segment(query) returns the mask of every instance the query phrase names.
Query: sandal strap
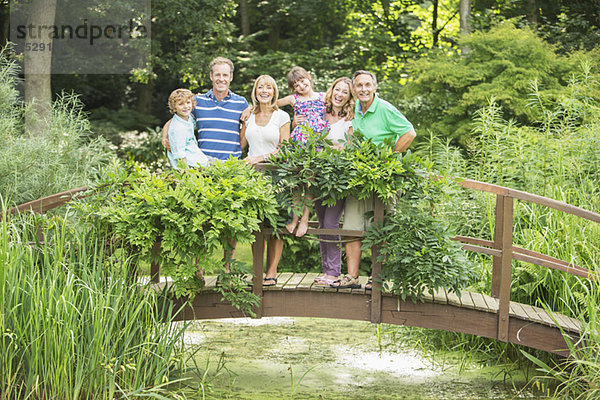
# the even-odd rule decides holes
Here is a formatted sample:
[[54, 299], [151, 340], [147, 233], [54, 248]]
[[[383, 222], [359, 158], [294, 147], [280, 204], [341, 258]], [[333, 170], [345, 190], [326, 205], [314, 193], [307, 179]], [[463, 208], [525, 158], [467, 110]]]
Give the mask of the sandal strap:
[[348, 274], [347, 274], [341, 279], [340, 284], [341, 285], [347, 285], [354, 282], [358, 281], [358, 278], [355, 278]]

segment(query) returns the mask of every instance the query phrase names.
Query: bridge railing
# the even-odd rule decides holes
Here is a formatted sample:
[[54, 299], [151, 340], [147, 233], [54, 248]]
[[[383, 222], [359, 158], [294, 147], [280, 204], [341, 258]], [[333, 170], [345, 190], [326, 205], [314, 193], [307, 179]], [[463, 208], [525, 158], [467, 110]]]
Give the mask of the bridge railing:
[[462, 236], [458, 236], [454, 239], [463, 243], [463, 249], [493, 256], [493, 262], [491, 296], [499, 299], [498, 322], [498, 339], [504, 341], [508, 340], [510, 297], [510, 288], [513, 259], [547, 267], [590, 279], [600, 279], [597, 275], [587, 269], [544, 254], [519, 247], [513, 244], [513, 212], [515, 199], [541, 205], [595, 222], [600, 224], [600, 214], [595, 213], [566, 203], [525, 192], [500, 186], [468, 179], [464, 179], [459, 184], [464, 188], [496, 194], [496, 204], [495, 227], [493, 241], [482, 239]]
[[[382, 263], [378, 259], [380, 247], [376, 245], [371, 247], [371, 270], [372, 278], [371, 303], [370, 318], [373, 323], [381, 323], [381, 284], [379, 278], [382, 267]], [[271, 233], [272, 229], [268, 228], [264, 228], [256, 234], [256, 239], [253, 245], [253, 293], [262, 298], [263, 290], [264, 252], [265, 235]], [[306, 234], [313, 235], [329, 235], [353, 238], [359, 238], [365, 235], [365, 231], [360, 230], [332, 229], [309, 228]], [[381, 199], [374, 195], [373, 224], [382, 224], [384, 219], [384, 213], [385, 207]], [[257, 170], [263, 172], [272, 167], [272, 164], [266, 163], [255, 164]], [[262, 315], [262, 309], [258, 306], [254, 311], [258, 317]]]

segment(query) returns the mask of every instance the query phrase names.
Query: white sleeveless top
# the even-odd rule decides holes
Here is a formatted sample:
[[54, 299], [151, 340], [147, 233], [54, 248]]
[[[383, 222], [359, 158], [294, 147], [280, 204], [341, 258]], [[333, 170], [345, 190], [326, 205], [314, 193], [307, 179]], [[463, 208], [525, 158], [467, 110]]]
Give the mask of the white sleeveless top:
[[345, 143], [345, 136], [348, 132], [350, 127], [352, 127], [352, 120], [349, 121], [344, 119], [342, 119], [333, 124], [330, 123], [330, 128], [328, 133], [327, 138], [332, 141], [334, 145], [339, 145], [343, 140]]
[[274, 111], [268, 123], [264, 126], [257, 125], [255, 119], [255, 114], [251, 114], [246, 123], [246, 127], [245, 136], [248, 142], [249, 147], [248, 156], [254, 157], [269, 154], [276, 150], [280, 140], [280, 127], [290, 122], [290, 118], [288, 114], [282, 110], [279, 109]]

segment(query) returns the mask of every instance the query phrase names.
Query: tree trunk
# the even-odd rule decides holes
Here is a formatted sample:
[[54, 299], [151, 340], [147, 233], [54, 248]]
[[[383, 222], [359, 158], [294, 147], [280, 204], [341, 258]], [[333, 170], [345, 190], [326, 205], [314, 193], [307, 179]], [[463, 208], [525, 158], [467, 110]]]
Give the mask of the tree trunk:
[[390, 0], [382, 0], [381, 2], [383, 10], [384, 18], [387, 26], [389, 24], [390, 16]]
[[460, 22], [460, 35], [467, 36], [470, 32], [469, 18], [471, 10], [471, 0], [460, 0], [459, 6]]
[[[52, 95], [51, 86], [51, 77], [52, 39], [45, 35], [41, 38], [33, 37], [25, 41], [30, 42], [44, 43], [45, 47], [45, 51], [29, 51], [25, 48], [24, 55], [24, 84], [25, 100], [26, 104], [32, 104], [31, 108], [25, 116], [25, 125], [26, 129], [30, 134], [39, 135], [45, 133], [46, 129], [47, 120], [50, 116]], [[31, 13], [27, 24], [36, 27], [53, 25], [55, 16], [56, 6], [56, 0], [34, 0], [31, 4]]]
[[246, 37], [250, 35], [250, 27], [248, 7], [248, 0], [239, 0], [240, 11], [242, 36]]
[[144, 115], [152, 115], [152, 98], [154, 86], [154, 82], [152, 79], [148, 84], [138, 83], [136, 92], [137, 90], [138, 99], [136, 109], [137, 112]]
[[273, 24], [270, 31], [269, 32], [269, 38], [268, 38], [270, 50], [277, 51], [279, 47], [280, 32], [281, 22], [277, 20], [277, 23]]
[[[459, 6], [460, 22], [460, 35], [462, 39], [470, 34], [470, 29], [469, 20], [471, 9], [471, 0], [460, 0]], [[463, 54], [468, 53], [471, 49], [466, 46], [461, 46], [461, 50]]]
[[7, 44], [9, 36], [9, 16], [10, 18], [9, 9], [9, 5], [8, 1], [0, 0], [0, 47], [4, 47]]
[[435, 0], [431, 3], [433, 3], [432, 22], [432, 33], [433, 39], [432, 48], [436, 48], [438, 43], [439, 35], [438, 26], [437, 28], [438, 12], [438, 6], [439, 0]]
[[539, 12], [537, 2], [537, 0], [528, 0], [528, 19], [530, 23], [537, 25], [538, 21]]

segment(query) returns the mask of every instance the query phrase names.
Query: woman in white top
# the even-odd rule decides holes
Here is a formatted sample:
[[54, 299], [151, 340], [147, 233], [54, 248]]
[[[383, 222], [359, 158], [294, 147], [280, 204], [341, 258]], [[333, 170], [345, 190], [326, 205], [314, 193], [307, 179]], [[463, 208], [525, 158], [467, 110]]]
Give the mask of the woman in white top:
[[[246, 163], [253, 164], [266, 161], [268, 157], [278, 152], [278, 147], [281, 142], [290, 138], [290, 118], [288, 114], [277, 107], [278, 89], [275, 81], [270, 75], [261, 75], [256, 80], [252, 92], [252, 113], [240, 131], [240, 142], [242, 149], [248, 144], [249, 148]], [[267, 239], [267, 269], [262, 286], [271, 286], [277, 284], [277, 268], [283, 248], [283, 241], [272, 235]]]
[[[329, 122], [330, 128], [326, 139], [332, 140], [334, 148], [341, 148], [344, 144], [346, 135], [352, 135], [352, 121], [354, 114], [354, 99], [351, 89], [352, 85], [350, 79], [345, 77], [336, 79], [325, 94], [325, 119]], [[323, 274], [315, 279], [317, 286], [328, 286], [335, 282], [341, 274], [341, 261], [340, 236], [320, 235], [320, 239], [326, 240], [320, 242]], [[344, 206], [344, 200], [339, 200], [335, 205], [328, 207], [323, 205], [320, 200], [315, 200], [315, 209], [321, 229], [338, 229]]]

